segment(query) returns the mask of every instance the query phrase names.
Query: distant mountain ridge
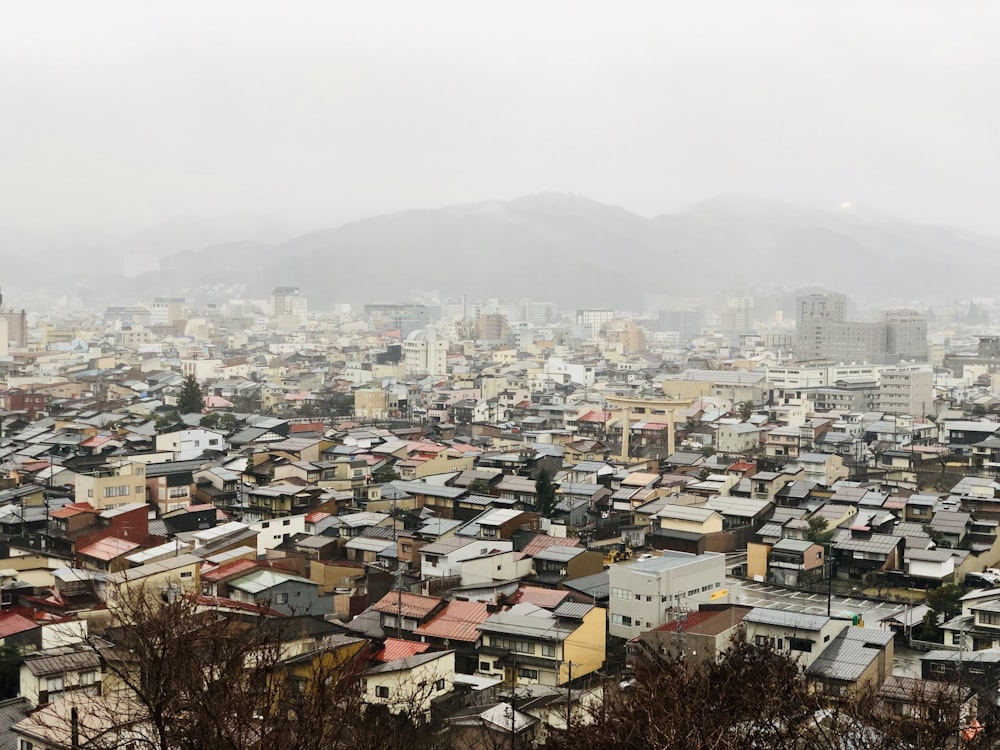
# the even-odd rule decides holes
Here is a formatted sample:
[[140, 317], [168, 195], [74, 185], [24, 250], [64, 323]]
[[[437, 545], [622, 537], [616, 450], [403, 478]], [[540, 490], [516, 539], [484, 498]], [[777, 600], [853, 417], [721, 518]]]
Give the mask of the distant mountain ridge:
[[[641, 308], [643, 300], [679, 294], [688, 297], [716, 290], [820, 284], [850, 294], [879, 294], [883, 296], [970, 295], [991, 291], [990, 276], [1000, 269], [1000, 240], [953, 228], [922, 225], [864, 210], [826, 210], [737, 195], [723, 196], [650, 218], [573, 194], [541, 193], [518, 198], [385, 214], [310, 233], [282, 242], [260, 241], [221, 242], [161, 257], [161, 270], [136, 276], [120, 287], [134, 294], [187, 294], [204, 286], [245, 287], [247, 294], [263, 295], [276, 285], [299, 285], [317, 309], [334, 302], [388, 301], [406, 299], [411, 293], [436, 291], [444, 296], [535, 298], [564, 304]], [[184, 238], [193, 241], [200, 235], [192, 230]]]

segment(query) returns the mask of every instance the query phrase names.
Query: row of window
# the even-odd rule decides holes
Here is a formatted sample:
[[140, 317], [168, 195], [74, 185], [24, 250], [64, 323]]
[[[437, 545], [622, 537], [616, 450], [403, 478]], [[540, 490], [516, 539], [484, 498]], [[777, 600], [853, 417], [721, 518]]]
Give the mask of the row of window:
[[[492, 646], [503, 648], [509, 651], [517, 653], [536, 654], [536, 644], [531, 642], [515, 640], [514, 639], [491, 636], [489, 640]], [[541, 644], [541, 656], [554, 657], [556, 652], [556, 647], [551, 644]]]

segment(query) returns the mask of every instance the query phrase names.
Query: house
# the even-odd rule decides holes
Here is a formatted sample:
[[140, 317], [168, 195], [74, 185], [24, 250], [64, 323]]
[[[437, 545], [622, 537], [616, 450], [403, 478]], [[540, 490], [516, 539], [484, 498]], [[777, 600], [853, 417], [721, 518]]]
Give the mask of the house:
[[761, 545], [751, 544], [748, 548], [748, 575], [761, 574], [757, 568], [751, 570], [750, 561], [759, 546], [770, 547], [765, 553], [766, 557], [765, 579], [781, 585], [796, 586], [819, 577], [824, 577], [824, 569], [825, 559], [823, 546], [805, 540], [782, 538], [770, 545]]
[[749, 423], [742, 422], [734, 424], [721, 424], [715, 434], [716, 449], [718, 453], [726, 455], [743, 455], [759, 449], [761, 445], [761, 428]]
[[430, 721], [433, 702], [453, 690], [455, 679], [455, 652], [450, 650], [423, 653], [382, 663], [365, 670], [361, 675], [364, 699], [367, 703], [386, 706], [391, 713], [405, 713], [412, 717], [421, 717], [426, 721]]
[[837, 577], [860, 581], [866, 574], [874, 572], [885, 572], [903, 569], [905, 537], [889, 534], [873, 533], [867, 526], [854, 526], [834, 540], [833, 545]]
[[528, 750], [534, 746], [540, 723], [539, 719], [512, 707], [509, 703], [501, 702], [484, 706], [479, 704], [457, 711], [444, 720], [450, 746], [472, 750], [490, 750], [501, 747], [517, 750]]
[[35, 706], [40, 706], [63, 698], [69, 692], [79, 695], [97, 696], [101, 691], [102, 663], [100, 653], [91, 643], [81, 643], [52, 648], [30, 654], [25, 657], [20, 669], [20, 695], [28, 699]]
[[825, 616], [757, 607], [744, 617], [745, 635], [747, 642], [762, 646], [767, 646], [799, 663], [807, 671], [821, 655], [829, 643], [847, 627], [849, 623]]
[[311, 580], [271, 568], [273, 569], [258, 569], [231, 580], [227, 584], [230, 597], [236, 601], [270, 608], [287, 615], [320, 614], [330, 609], [319, 596], [319, 584]]
[[483, 639], [479, 651], [479, 667], [476, 674], [499, 677], [509, 684], [539, 683], [545, 685], [561, 685], [600, 669], [605, 661], [606, 619], [605, 611], [590, 604], [564, 601], [552, 611], [526, 602], [520, 602], [505, 610], [491, 615], [479, 627]]
[[708, 604], [695, 611], [681, 614], [675, 619], [651, 630], [641, 633], [626, 644], [626, 658], [629, 665], [634, 666], [643, 660], [652, 658], [654, 654], [669, 661], [678, 658], [700, 661], [716, 661], [731, 646], [734, 637], [739, 634], [743, 619], [752, 607], [732, 604]]
[[664, 551], [658, 555], [625, 563], [614, 563], [608, 568], [610, 589], [609, 610], [609, 633], [617, 637], [630, 638], [667, 622], [678, 612], [711, 600], [713, 595], [725, 588], [725, 555], [713, 553], [697, 555], [673, 551]]
[[578, 546], [552, 545], [532, 556], [533, 569], [525, 581], [548, 587], [557, 587], [565, 581], [598, 573], [603, 570], [603, 553], [590, 550]]
[[478, 649], [482, 636], [479, 626], [490, 616], [489, 606], [486, 602], [472, 601], [452, 600], [425, 620], [412, 631], [422, 642], [443, 648], [452, 648], [455, 652], [455, 666], [457, 673], [472, 674], [476, 672], [479, 666]]
[[203, 428], [191, 428], [156, 434], [155, 447], [157, 451], [172, 452], [174, 461], [185, 461], [197, 458], [208, 452], [223, 453], [229, 449], [229, 445], [226, 441], [223, 433]]
[[193, 554], [181, 554], [172, 557], [131, 568], [109, 575], [99, 585], [98, 594], [108, 605], [109, 609], [127, 608], [134, 605], [136, 596], [153, 596], [157, 597], [177, 592], [200, 593], [200, 570], [202, 558]]
[[893, 653], [894, 633], [890, 630], [852, 626], [844, 628], [806, 668], [806, 675], [818, 690], [835, 697], [846, 697], [855, 692], [878, 688], [893, 671]]
[[486, 540], [473, 537], [463, 537], [455, 536], [426, 545], [419, 550], [421, 577], [425, 579], [458, 576], [462, 575], [462, 565], [463, 561], [488, 555], [493, 553], [513, 550], [513, 542], [509, 539]]

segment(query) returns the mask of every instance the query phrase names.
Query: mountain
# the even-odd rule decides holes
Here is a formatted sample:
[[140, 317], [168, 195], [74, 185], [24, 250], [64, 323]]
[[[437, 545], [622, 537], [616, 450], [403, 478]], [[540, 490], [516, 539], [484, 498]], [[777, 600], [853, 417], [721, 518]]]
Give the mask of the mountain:
[[721, 196], [651, 219], [576, 195], [543, 193], [515, 199], [386, 214], [303, 235], [285, 242], [249, 241], [219, 243], [162, 257], [161, 271], [130, 278], [128, 288], [157, 294], [187, 293], [200, 286], [243, 286], [249, 294], [263, 295], [276, 285], [300, 286], [317, 309], [333, 302], [393, 301], [408, 298], [414, 291], [436, 291], [445, 296], [527, 297], [565, 304], [642, 308], [643, 300], [673, 295], [819, 284], [833, 290], [882, 296], [969, 295], [990, 291], [989, 278], [1000, 269], [1000, 240], [946, 227], [920, 225], [862, 209], [830, 210], [790, 205], [746, 196]]

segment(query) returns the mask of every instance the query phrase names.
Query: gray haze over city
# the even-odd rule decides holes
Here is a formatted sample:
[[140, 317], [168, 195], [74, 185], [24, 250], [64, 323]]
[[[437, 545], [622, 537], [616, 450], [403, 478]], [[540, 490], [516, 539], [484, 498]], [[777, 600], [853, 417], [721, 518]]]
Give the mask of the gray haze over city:
[[[20, 271], [28, 289], [55, 278], [42, 260], [67, 259], [66, 273], [88, 274], [88, 262], [130, 277], [163, 267], [160, 258], [213, 245], [249, 241], [273, 246], [311, 232], [390, 212], [500, 201], [546, 192], [584, 197], [603, 205], [562, 207], [574, 216], [617, 205], [643, 218], [707, 212], [732, 232], [688, 247], [704, 261], [721, 251], [719, 283], [734, 285], [727, 249], [753, 257], [747, 235], [774, 234], [788, 225], [847, 235], [862, 257], [884, 254], [887, 243], [903, 258], [990, 258], [1000, 246], [976, 235], [1000, 234], [997, 201], [1000, 53], [995, 45], [1000, 9], [995, 3], [678, 3], [517, 2], [500, 8], [460, 2], [290, 3], [183, 3], [47, 2], [8, 4], [0, 12], [3, 178], [0, 182], [0, 256]], [[940, 225], [961, 230], [934, 241], [876, 243], [832, 225], [847, 216], [871, 224]], [[458, 241], [447, 227], [414, 237], [409, 250], [425, 255], [455, 241], [473, 253], [486, 227]], [[642, 238], [636, 261], [671, 253], [676, 240]], [[850, 253], [827, 236], [817, 241], [823, 255]], [[363, 243], [387, 253], [385, 233]], [[821, 218], [796, 212], [798, 205], [830, 213]], [[778, 283], [817, 282], [805, 273]], [[581, 254], [605, 253], [582, 241]], [[335, 254], [334, 243], [312, 252]], [[505, 251], [496, 241], [481, 252]]]

